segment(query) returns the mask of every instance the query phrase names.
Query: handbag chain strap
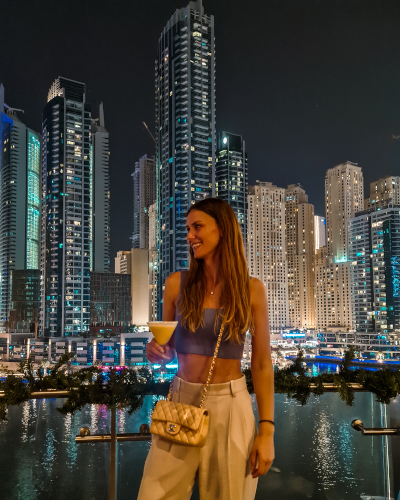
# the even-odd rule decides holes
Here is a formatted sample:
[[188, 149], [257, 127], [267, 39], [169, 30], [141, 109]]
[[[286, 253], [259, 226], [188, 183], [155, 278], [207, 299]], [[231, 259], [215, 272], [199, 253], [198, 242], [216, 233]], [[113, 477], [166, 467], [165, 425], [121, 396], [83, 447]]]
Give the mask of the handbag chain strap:
[[[210, 383], [213, 370], [215, 365], [215, 361], [217, 357], [220, 344], [225, 324], [223, 320], [220, 330], [215, 349], [208, 376], [207, 381], [204, 388], [199, 408], [202, 408]], [[171, 400], [173, 385], [173, 381], [170, 386], [169, 392], [167, 397], [167, 401]]]

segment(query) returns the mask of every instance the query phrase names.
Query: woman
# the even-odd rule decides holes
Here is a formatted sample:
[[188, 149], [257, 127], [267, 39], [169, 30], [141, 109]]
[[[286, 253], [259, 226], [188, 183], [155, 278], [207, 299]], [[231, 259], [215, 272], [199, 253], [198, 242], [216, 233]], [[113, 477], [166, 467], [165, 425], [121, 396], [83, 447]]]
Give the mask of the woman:
[[[226, 320], [224, 332], [204, 406], [210, 412], [210, 425], [204, 448], [189, 447], [154, 436], [145, 466], [138, 500], [189, 500], [197, 477], [201, 500], [254, 500], [258, 477], [268, 471], [274, 458], [273, 425], [274, 399], [273, 370], [270, 352], [266, 289], [260, 280], [249, 278], [240, 228], [235, 214], [229, 204], [219, 199], [207, 198], [191, 206], [187, 214], [187, 240], [190, 246], [190, 270], [172, 273], [166, 280], [163, 301], [163, 321], [178, 320], [178, 325], [169, 343], [163, 348], [153, 339], [147, 346], [147, 358], [151, 363], [170, 362], [177, 356], [179, 368], [173, 382], [172, 400], [198, 406], [208, 375], [222, 319]], [[244, 338], [248, 329], [252, 335], [251, 369], [260, 418], [258, 433], [244, 376], [241, 371]]]

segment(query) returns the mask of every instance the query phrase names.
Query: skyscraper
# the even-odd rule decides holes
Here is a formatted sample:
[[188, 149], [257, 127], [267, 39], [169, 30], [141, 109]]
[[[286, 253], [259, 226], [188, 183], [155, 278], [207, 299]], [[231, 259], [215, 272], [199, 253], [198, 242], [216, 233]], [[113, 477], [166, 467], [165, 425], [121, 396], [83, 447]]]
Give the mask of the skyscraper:
[[332, 300], [331, 299], [332, 288], [334, 284], [332, 275], [330, 274], [331, 270], [329, 266], [327, 266], [327, 247], [323, 246], [316, 250], [315, 259], [315, 282], [316, 304], [316, 318], [317, 328], [323, 329], [336, 323], [335, 317], [330, 316], [332, 312], [330, 308]]
[[241, 228], [244, 244], [247, 245], [247, 216], [246, 212], [247, 196], [248, 173], [247, 156], [245, 148], [245, 141], [238, 135], [223, 131], [224, 132], [218, 134], [216, 158], [215, 176], [216, 184], [215, 192], [216, 196], [229, 203], [234, 210]]
[[348, 220], [353, 217], [355, 213], [363, 209], [363, 202], [364, 184], [362, 170], [357, 164], [350, 162], [346, 162], [328, 170], [325, 179], [326, 230], [327, 248], [328, 256], [333, 263], [347, 262], [348, 258]]
[[389, 205], [372, 208], [356, 213], [354, 218], [349, 220], [349, 238], [350, 242], [349, 253], [351, 265], [353, 311], [353, 321], [356, 331], [363, 332], [388, 332], [400, 330], [400, 204], [387, 204]]
[[92, 264], [92, 271], [100, 273], [110, 272], [110, 191], [109, 168], [109, 134], [105, 127], [103, 102], [99, 109], [99, 119], [92, 120], [91, 129], [91, 142], [92, 173], [91, 186], [92, 200], [91, 204], [92, 212], [92, 246], [91, 250]]
[[314, 273], [315, 257], [314, 218], [314, 206], [308, 203], [308, 197], [303, 188], [299, 185], [292, 184], [287, 187], [285, 194], [286, 198], [285, 207], [285, 229], [288, 272], [288, 303], [289, 325], [299, 328], [308, 328], [315, 327], [316, 322], [315, 315], [315, 277]]
[[90, 314], [90, 279], [92, 228], [91, 182], [92, 178], [91, 147], [91, 114], [90, 105], [86, 103], [85, 84], [64, 78], [59, 76], [52, 85], [48, 94], [48, 101], [44, 109], [42, 130], [43, 144], [42, 183], [42, 251], [41, 264], [44, 283], [42, 288], [41, 331], [45, 336], [59, 337], [75, 335], [80, 332], [89, 330]]
[[400, 204], [400, 176], [389, 176], [370, 183], [370, 192], [368, 197], [364, 201], [364, 209], [385, 206], [390, 203], [395, 204]]
[[132, 311], [132, 323], [136, 325], [146, 325], [149, 320], [152, 316], [152, 309], [150, 303], [156, 292], [153, 288], [153, 284], [149, 275], [152, 274], [152, 261], [149, 255], [151, 251], [147, 249], [136, 249], [132, 248], [130, 252], [122, 251], [118, 252], [115, 261], [116, 274], [129, 274], [132, 276], [131, 285]]
[[149, 207], [149, 321], [157, 321], [158, 286], [158, 258], [156, 246], [156, 233], [157, 221], [156, 202]]
[[[214, 18], [204, 13], [201, 0], [190, 2], [188, 6], [177, 10], [166, 25], [159, 40], [158, 53], [155, 65], [156, 113], [156, 158], [157, 246], [159, 257], [159, 289], [162, 290], [166, 277], [172, 272], [188, 268], [189, 254], [186, 238], [185, 215], [190, 205], [208, 196], [214, 195], [215, 175], [215, 65]], [[157, 314], [161, 315], [161, 304]]]
[[250, 276], [256, 277], [262, 281], [267, 289], [270, 333], [279, 331], [289, 325], [288, 306], [288, 269], [286, 255], [285, 220], [285, 189], [277, 187], [271, 183], [257, 181], [257, 185], [248, 187], [248, 209], [247, 214], [248, 226], [247, 259]]
[[[2, 137], [3, 115], [5, 114], [4, 111], [5, 111], [4, 100], [4, 87], [2, 83], [0, 83], [0, 140]], [[1, 165], [1, 160], [2, 154], [0, 154], [0, 167]], [[3, 146], [1, 151], [3, 151], [4, 147]]]
[[315, 242], [315, 248], [316, 252], [319, 248], [326, 246], [326, 224], [325, 217], [314, 215], [314, 224], [315, 232], [314, 230]]
[[132, 254], [131, 251], [119, 251], [117, 252], [117, 256], [115, 259], [115, 273], [120, 274], [131, 274], [131, 258]]
[[11, 289], [11, 276], [13, 270], [39, 270], [40, 256], [40, 158], [41, 142], [40, 135], [27, 127], [16, 113], [20, 111], [4, 105], [4, 90], [2, 86], [0, 100], [5, 108], [0, 109], [2, 118], [0, 185], [0, 327], [4, 327], [10, 311]]
[[155, 160], [153, 156], [149, 158], [144, 154], [135, 165], [135, 170], [132, 174], [133, 182], [133, 221], [132, 248], [141, 249], [147, 249], [149, 241], [149, 208], [155, 201], [156, 186], [155, 171]]
[[[320, 329], [324, 326], [338, 326], [352, 328], [352, 307], [350, 281], [350, 266], [348, 250], [349, 246], [348, 227], [349, 219], [363, 208], [363, 197], [364, 187], [362, 169], [352, 162], [346, 162], [328, 170], [325, 179], [326, 232], [327, 247], [324, 266], [318, 265], [318, 272], [316, 278], [317, 312], [317, 325]], [[323, 297], [323, 290], [324, 286], [326, 290], [326, 301]], [[318, 263], [323, 254], [321, 253], [318, 259]]]

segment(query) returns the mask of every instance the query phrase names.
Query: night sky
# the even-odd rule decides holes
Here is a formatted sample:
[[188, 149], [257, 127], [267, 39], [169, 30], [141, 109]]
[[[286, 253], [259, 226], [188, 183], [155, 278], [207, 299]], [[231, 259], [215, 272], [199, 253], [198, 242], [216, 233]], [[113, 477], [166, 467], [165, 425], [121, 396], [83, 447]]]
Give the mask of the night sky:
[[[282, 187], [290, 183], [302, 183], [317, 214], [324, 215], [324, 177], [327, 169], [347, 160], [358, 163], [364, 171], [365, 195], [369, 193], [369, 183], [385, 175], [400, 175], [400, 140], [392, 137], [400, 135], [400, 1], [308, 0], [204, 0], [205, 13], [215, 16], [217, 96], [217, 132], [223, 129], [244, 136], [249, 158], [249, 182], [270, 181]], [[129, 249], [132, 230], [132, 173], [135, 161], [144, 154], [154, 155], [154, 144], [142, 124], [143, 120], [154, 130], [154, 63], [159, 35], [176, 8], [188, 5], [184, 0], [119, 0], [109, 1], [91, 0], [62, 2], [45, 0], [0, 2], [0, 80], [5, 87], [5, 100], [8, 105], [25, 110], [25, 124], [41, 131], [41, 115], [51, 83], [59, 76], [85, 82], [93, 117], [97, 117], [99, 102], [104, 101], [106, 127], [110, 133], [111, 219], [111, 247], [112, 267], [117, 250]]]

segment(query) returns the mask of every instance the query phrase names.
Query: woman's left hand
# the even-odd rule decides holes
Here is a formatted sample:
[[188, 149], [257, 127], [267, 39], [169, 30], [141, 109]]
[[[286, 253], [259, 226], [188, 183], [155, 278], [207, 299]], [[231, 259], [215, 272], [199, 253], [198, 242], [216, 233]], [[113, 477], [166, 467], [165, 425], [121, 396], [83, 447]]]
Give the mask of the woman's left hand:
[[[266, 474], [270, 468], [275, 457], [274, 446], [273, 433], [259, 433], [255, 439], [250, 456], [250, 460], [252, 472], [252, 477], [257, 478], [262, 475]], [[257, 462], [257, 468], [255, 467]]]

